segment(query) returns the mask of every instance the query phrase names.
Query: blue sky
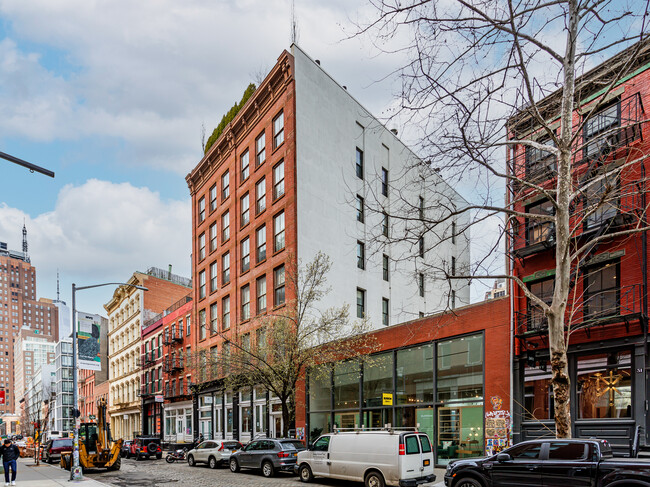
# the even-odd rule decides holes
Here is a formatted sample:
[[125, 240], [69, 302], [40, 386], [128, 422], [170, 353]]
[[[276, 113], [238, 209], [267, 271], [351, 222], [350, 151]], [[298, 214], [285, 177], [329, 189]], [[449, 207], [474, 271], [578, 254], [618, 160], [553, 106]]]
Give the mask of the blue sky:
[[[184, 177], [201, 158], [201, 125], [205, 124], [207, 136], [232, 104], [240, 99], [244, 87], [271, 68], [282, 51], [290, 46], [290, 1], [148, 0], [99, 0], [0, 0], [0, 150], [56, 172], [54, 180], [0, 159], [0, 240], [20, 250], [22, 224], [26, 222], [32, 262], [37, 268], [39, 296], [53, 298], [56, 292], [56, 270], [60, 270], [62, 299], [70, 302], [70, 285], [127, 280], [133, 271], [172, 264], [175, 272], [189, 277], [191, 229], [189, 194]], [[395, 81], [376, 82], [397, 65], [389, 56], [379, 56], [364, 39], [342, 40], [355, 29], [351, 21], [366, 16], [367, 3], [357, 0], [334, 1], [298, 0], [296, 7], [300, 45], [373, 112], [379, 115], [392, 103]], [[104, 287], [78, 296], [79, 309], [105, 314], [102, 305], [110, 299], [113, 290]]]

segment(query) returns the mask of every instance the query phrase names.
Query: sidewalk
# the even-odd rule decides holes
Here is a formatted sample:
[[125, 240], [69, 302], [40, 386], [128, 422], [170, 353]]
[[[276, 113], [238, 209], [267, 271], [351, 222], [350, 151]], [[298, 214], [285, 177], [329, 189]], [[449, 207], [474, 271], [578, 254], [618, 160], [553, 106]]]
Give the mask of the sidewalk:
[[[84, 487], [104, 487], [107, 485], [86, 477], [82, 481], [72, 482], [69, 481], [70, 473], [62, 469], [57, 465], [49, 465], [43, 462], [38, 466], [35, 465], [33, 458], [20, 458], [18, 461], [18, 469], [16, 482], [17, 486], [24, 487], [57, 487], [62, 486], [71, 487], [75, 486]], [[4, 485], [4, 478], [0, 475], [0, 485]]]

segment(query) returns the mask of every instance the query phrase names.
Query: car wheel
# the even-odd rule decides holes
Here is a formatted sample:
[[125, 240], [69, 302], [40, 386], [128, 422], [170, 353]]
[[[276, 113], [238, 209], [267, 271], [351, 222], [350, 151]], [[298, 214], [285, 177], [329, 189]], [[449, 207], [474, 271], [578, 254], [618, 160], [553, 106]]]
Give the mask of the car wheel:
[[455, 483], [456, 487], [482, 487], [482, 484], [476, 480], [472, 478], [463, 478]]
[[230, 459], [229, 464], [231, 472], [235, 473], [240, 471], [240, 467], [237, 460], [233, 458], [234, 459]]
[[373, 471], [367, 474], [365, 478], [365, 487], [385, 487], [384, 479], [381, 473]]
[[215, 457], [210, 457], [208, 463], [209, 467], [212, 469], [216, 469], [218, 464]]
[[305, 483], [311, 482], [314, 478], [311, 470], [309, 466], [305, 464], [300, 467], [299, 472], [300, 480]]
[[265, 461], [262, 465], [262, 473], [264, 477], [272, 477], [274, 474], [274, 467], [272, 463], [268, 461]]
[[194, 458], [193, 455], [189, 455], [191, 456], [188, 456], [188, 464], [191, 468], [192, 467], [196, 466], [196, 463]]

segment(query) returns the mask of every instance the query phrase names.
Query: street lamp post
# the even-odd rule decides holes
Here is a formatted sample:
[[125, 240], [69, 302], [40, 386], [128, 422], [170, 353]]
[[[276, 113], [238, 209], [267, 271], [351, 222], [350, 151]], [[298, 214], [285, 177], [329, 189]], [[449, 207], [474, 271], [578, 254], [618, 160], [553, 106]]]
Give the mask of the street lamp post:
[[70, 480], [82, 480], [82, 469], [79, 463], [79, 424], [78, 420], [79, 416], [78, 401], [78, 375], [77, 352], [77, 329], [78, 327], [76, 317], [76, 292], [83, 290], [110, 285], [127, 286], [146, 291], [148, 290], [146, 287], [128, 283], [111, 282], [105, 283], [78, 287], [73, 282], [72, 287], [72, 320], [73, 348], [72, 355], [73, 361], [72, 365], [73, 369], [73, 386], [74, 422], [75, 420], [72, 460]]

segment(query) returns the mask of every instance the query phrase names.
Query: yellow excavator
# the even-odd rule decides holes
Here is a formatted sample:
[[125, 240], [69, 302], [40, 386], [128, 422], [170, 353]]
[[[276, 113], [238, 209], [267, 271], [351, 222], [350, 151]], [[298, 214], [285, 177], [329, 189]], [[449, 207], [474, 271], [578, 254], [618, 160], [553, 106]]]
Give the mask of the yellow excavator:
[[[109, 470], [119, 470], [121, 466], [121, 449], [123, 442], [122, 438], [114, 442], [111, 436], [110, 428], [106, 421], [107, 411], [106, 399], [100, 398], [97, 402], [97, 422], [81, 423], [79, 434], [79, 464], [84, 469], [98, 469], [105, 468]], [[72, 465], [72, 458], [73, 452], [61, 454], [61, 467], [70, 470]]]

